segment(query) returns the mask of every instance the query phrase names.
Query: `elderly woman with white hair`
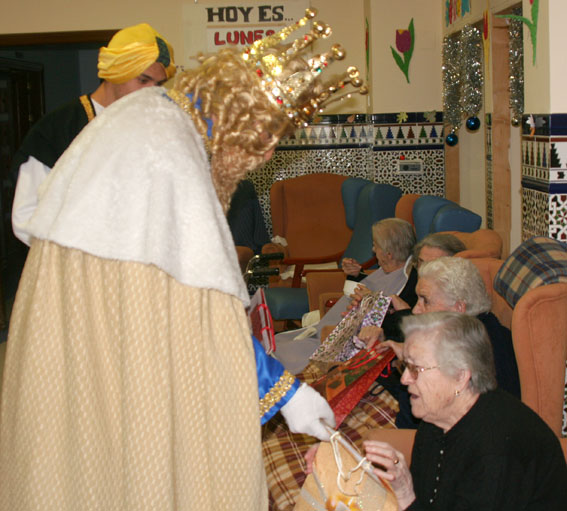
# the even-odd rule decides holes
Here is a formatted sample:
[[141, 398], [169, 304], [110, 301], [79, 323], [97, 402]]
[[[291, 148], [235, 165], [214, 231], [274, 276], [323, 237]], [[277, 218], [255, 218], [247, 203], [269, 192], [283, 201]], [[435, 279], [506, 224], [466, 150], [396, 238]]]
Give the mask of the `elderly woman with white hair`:
[[[519, 376], [510, 331], [502, 325], [491, 311], [491, 302], [480, 273], [475, 265], [470, 260], [457, 257], [442, 257], [421, 265], [418, 271], [418, 282], [416, 288], [417, 302], [412, 311], [415, 314], [439, 311], [453, 311], [477, 317], [485, 327], [492, 345], [498, 386], [520, 398]], [[376, 341], [384, 340], [383, 331], [375, 327], [367, 327], [362, 330], [359, 336], [365, 340], [369, 348], [373, 347]], [[394, 340], [387, 340], [375, 348], [379, 351], [388, 347], [393, 348], [397, 356], [401, 356], [403, 344]], [[407, 315], [411, 310], [407, 309]]]
[[[396, 218], [387, 218], [377, 222], [372, 226], [373, 248], [380, 267], [359, 283], [353, 296], [360, 300], [362, 296], [371, 292], [382, 292], [386, 295], [399, 295], [408, 303], [415, 304], [416, 299], [415, 290], [417, 279], [417, 274], [412, 264], [412, 251], [416, 241], [413, 226], [407, 221]], [[289, 372], [296, 374], [304, 369], [309, 362], [309, 358], [320, 345], [322, 340], [321, 335], [324, 327], [333, 326], [339, 323], [351, 303], [352, 297], [342, 296], [319, 322], [309, 327], [280, 333], [276, 335], [276, 342], [277, 348], [274, 355], [285, 367]], [[350, 274], [345, 268], [345, 273]]]
[[377, 466], [374, 471], [377, 476], [389, 481], [398, 499], [399, 509], [415, 511], [420, 509], [507, 511], [522, 509], [538, 510], [567, 509], [567, 466], [557, 437], [538, 415], [517, 399], [496, 388], [492, 350], [483, 324], [474, 317], [452, 312], [437, 312], [403, 318], [402, 329], [406, 340], [403, 346], [404, 371], [401, 382], [408, 387], [413, 414], [421, 419], [412, 451], [411, 468], [407, 464], [403, 454], [387, 443], [373, 440], [364, 442], [366, 458]]

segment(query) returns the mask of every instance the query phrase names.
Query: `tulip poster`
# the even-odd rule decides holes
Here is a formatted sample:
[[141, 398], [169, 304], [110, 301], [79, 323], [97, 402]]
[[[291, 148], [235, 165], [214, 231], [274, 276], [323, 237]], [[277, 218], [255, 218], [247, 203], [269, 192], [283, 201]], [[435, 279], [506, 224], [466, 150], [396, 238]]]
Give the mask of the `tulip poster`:
[[405, 76], [408, 84], [410, 83], [409, 74], [409, 68], [414, 48], [415, 39], [414, 22], [412, 18], [407, 29], [396, 29], [396, 50], [391, 46], [392, 55], [396, 63]]

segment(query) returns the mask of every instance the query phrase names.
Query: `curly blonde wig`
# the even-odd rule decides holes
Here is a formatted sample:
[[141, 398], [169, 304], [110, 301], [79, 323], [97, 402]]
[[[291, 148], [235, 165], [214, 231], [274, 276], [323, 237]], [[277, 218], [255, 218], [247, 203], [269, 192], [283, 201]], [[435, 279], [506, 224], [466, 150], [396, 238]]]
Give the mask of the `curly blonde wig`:
[[[264, 161], [264, 155], [275, 147], [281, 137], [293, 131], [293, 125], [287, 116], [270, 101], [261, 87], [261, 83], [255, 74], [242, 59], [238, 50], [230, 48], [226, 48], [213, 55], [204, 58], [198, 68], [185, 71], [178, 76], [174, 88], [185, 94], [191, 93], [193, 106], [199, 99], [201, 103], [199, 110], [195, 109], [193, 118], [201, 133], [206, 133], [206, 118], [213, 119], [214, 124], [209, 147], [211, 158], [212, 179], [221, 204], [226, 211], [238, 183], [246, 173], [259, 167]], [[306, 67], [302, 61], [288, 65], [287, 73], [290, 73], [299, 66]]]

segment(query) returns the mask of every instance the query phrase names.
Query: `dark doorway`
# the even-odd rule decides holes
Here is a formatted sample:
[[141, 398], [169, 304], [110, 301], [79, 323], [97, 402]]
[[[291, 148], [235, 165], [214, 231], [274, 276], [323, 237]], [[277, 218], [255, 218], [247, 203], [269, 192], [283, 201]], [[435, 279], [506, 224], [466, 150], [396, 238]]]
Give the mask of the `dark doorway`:
[[1, 174], [0, 195], [0, 329], [5, 329], [22, 268], [28, 248], [16, 239], [11, 229], [11, 214], [15, 185], [15, 176], [11, 171], [12, 158], [30, 127], [46, 113], [82, 94], [93, 91], [98, 83], [96, 64], [98, 49], [107, 44], [116, 30], [0, 35], [0, 170]]

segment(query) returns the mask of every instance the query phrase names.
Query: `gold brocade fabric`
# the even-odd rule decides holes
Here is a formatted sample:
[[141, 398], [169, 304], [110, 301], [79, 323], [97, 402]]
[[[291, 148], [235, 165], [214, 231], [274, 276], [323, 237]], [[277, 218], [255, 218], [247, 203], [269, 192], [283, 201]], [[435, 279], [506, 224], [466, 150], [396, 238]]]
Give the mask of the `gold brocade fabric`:
[[255, 360], [243, 305], [238, 299], [218, 291], [194, 288], [182, 285], [154, 266], [102, 259], [45, 241], [33, 241], [22, 277], [11, 320], [4, 377], [0, 427], [0, 511], [60, 510], [64, 511], [259, 510], [267, 509], [267, 494], [261, 447]]

